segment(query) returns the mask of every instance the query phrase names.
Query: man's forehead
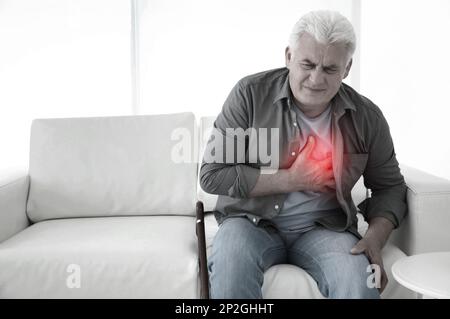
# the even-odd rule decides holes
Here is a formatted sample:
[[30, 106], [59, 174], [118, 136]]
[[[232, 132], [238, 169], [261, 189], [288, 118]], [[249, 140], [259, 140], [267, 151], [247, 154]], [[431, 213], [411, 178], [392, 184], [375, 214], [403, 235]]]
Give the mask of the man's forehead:
[[339, 64], [347, 60], [348, 56], [348, 52], [343, 44], [339, 43], [325, 44], [319, 42], [314, 39], [302, 39], [302, 36], [293, 51], [294, 56], [296, 61], [307, 61], [312, 63], [317, 64], [321, 63], [330, 65], [331, 64]]
[[340, 65], [345, 59], [346, 55], [336, 54], [322, 54], [314, 52], [311, 52], [307, 50], [299, 50], [295, 56], [295, 60], [302, 62], [311, 63], [316, 65], [321, 64], [328, 66], [333, 65]]

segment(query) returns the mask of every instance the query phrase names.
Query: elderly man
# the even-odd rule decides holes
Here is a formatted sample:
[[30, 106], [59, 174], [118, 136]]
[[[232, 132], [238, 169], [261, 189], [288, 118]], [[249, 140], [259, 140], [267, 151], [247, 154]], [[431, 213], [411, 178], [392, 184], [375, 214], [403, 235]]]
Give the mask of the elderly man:
[[[286, 68], [272, 70], [245, 77], [233, 88], [214, 124], [215, 128], [222, 138], [210, 138], [209, 144], [214, 143], [215, 153], [223, 154], [227, 161], [209, 161], [204, 158], [200, 174], [200, 186], [207, 192], [220, 195], [214, 212], [220, 227], [215, 237], [208, 266], [210, 274], [210, 290], [212, 298], [261, 298], [264, 272], [274, 264], [289, 263], [301, 267], [315, 279], [322, 294], [329, 298], [379, 298], [387, 282], [381, 255], [381, 251], [392, 230], [399, 226], [407, 211], [405, 195], [406, 187], [398, 165], [388, 125], [379, 108], [369, 100], [341, 81], [349, 74], [356, 42], [353, 28], [349, 21], [339, 13], [331, 11], [316, 11], [305, 15], [295, 25], [285, 52]], [[276, 137], [277, 147], [271, 147], [272, 152], [277, 151], [276, 170], [264, 173], [267, 165], [258, 153], [255, 161], [249, 161], [249, 150], [255, 148], [254, 142], [265, 138], [239, 134], [229, 137], [232, 129], [250, 130], [254, 133], [266, 128], [270, 134], [266, 138]], [[358, 206], [370, 225], [363, 238], [357, 231], [357, 209], [351, 198], [351, 190], [362, 174], [366, 188], [371, 189], [371, 196]], [[235, 150], [237, 146], [227, 146], [230, 139], [245, 144], [244, 158], [224, 154]], [[381, 273], [381, 281], [371, 286], [367, 269]]]

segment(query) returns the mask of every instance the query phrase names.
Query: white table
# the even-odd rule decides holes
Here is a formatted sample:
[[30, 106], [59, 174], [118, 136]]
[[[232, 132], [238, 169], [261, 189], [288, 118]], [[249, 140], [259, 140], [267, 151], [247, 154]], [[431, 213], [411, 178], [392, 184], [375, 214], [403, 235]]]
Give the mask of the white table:
[[416, 292], [418, 297], [422, 299], [423, 295], [435, 298], [450, 298], [450, 252], [432, 252], [405, 257], [395, 262], [392, 268], [392, 273], [395, 279], [403, 286]]

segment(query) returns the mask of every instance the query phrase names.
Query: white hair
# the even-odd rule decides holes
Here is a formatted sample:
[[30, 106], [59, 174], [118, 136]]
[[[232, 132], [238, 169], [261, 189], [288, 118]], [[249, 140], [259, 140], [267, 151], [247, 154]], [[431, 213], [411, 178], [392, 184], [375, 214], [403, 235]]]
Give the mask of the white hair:
[[340, 43], [345, 45], [351, 58], [356, 48], [356, 36], [352, 25], [349, 20], [337, 11], [320, 10], [310, 12], [301, 17], [292, 30], [289, 40], [289, 45], [291, 48], [295, 48], [299, 39], [302, 34], [307, 33], [314, 37], [317, 41], [326, 44]]

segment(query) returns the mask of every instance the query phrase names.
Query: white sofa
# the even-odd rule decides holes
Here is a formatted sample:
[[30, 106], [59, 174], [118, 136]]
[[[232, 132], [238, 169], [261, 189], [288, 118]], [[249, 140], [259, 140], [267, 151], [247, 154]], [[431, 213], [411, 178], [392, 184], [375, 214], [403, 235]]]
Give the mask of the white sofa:
[[[34, 121], [31, 130], [30, 160], [28, 170], [24, 172], [7, 171], [0, 174], [0, 298], [205, 298], [205, 285], [201, 289], [199, 270], [199, 258], [196, 228], [200, 239], [204, 236], [201, 229], [206, 228], [206, 245], [209, 246], [218, 226], [210, 213], [196, 218], [196, 201], [203, 201], [206, 212], [213, 209], [215, 197], [204, 193], [198, 186], [198, 160], [202, 155], [202, 146], [195, 142], [207, 139], [213, 118], [202, 118], [199, 125], [191, 112], [166, 115], [56, 119], [40, 119]], [[448, 210], [450, 206], [450, 182], [412, 168], [402, 167], [408, 186], [409, 215], [382, 252], [390, 281], [382, 297], [387, 298], [413, 298], [413, 293], [397, 284], [391, 275], [390, 268], [394, 261], [407, 254], [450, 249], [450, 220]], [[291, 265], [276, 265], [266, 272], [263, 293], [266, 298], [322, 298], [316, 284], [306, 272]], [[353, 192], [355, 202], [360, 203], [366, 193], [360, 180]], [[361, 219], [360, 231], [364, 232], [366, 225]], [[204, 267], [205, 258], [200, 258]]]

